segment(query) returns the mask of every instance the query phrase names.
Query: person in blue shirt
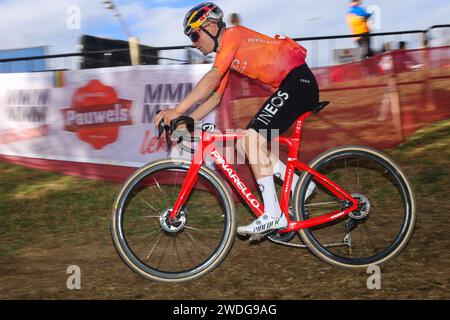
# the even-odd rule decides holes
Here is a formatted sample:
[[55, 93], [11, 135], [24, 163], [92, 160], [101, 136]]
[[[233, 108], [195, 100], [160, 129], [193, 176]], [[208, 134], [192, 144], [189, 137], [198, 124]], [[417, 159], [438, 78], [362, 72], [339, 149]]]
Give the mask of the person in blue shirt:
[[355, 1], [351, 0], [350, 5], [347, 12], [347, 21], [353, 34], [357, 36], [355, 39], [360, 47], [362, 48], [362, 58], [369, 57], [373, 55], [372, 51], [370, 47], [370, 37], [366, 37], [362, 35], [367, 35], [371, 32], [367, 22], [372, 14], [367, 12], [361, 5], [361, 1]]

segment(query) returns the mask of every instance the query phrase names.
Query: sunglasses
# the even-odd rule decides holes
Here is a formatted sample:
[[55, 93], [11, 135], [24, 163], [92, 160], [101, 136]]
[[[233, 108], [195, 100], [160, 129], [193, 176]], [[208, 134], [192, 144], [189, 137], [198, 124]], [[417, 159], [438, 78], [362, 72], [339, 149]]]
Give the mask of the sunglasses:
[[196, 31], [191, 33], [190, 35], [189, 33], [189, 37], [192, 42], [197, 42], [199, 40], [200, 36], [200, 29]]

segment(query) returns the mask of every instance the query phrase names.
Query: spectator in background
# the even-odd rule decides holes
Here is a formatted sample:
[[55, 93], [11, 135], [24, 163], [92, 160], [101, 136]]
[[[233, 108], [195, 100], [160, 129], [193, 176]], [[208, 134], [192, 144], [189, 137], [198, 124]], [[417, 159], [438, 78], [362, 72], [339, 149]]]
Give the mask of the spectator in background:
[[389, 42], [387, 42], [383, 44], [382, 48], [380, 53], [383, 54], [381, 53], [386, 53], [391, 51], [392, 50], [391, 47], [391, 43]]
[[405, 41], [400, 41], [398, 47], [399, 45], [398, 50], [394, 50], [395, 71], [398, 72], [411, 71], [419, 69], [422, 67], [422, 64], [418, 63], [414, 58], [406, 49], [407, 49], [407, 45]]
[[400, 41], [399, 44], [399, 50], [406, 50], [407, 46], [405, 41]]
[[367, 21], [371, 16], [361, 5], [361, 1], [355, 1], [351, 0], [350, 3], [347, 14], [347, 21], [350, 27], [352, 34], [360, 36], [356, 38], [357, 43], [362, 50], [362, 58], [366, 58], [373, 55], [372, 51], [370, 47], [370, 37], [365, 35], [369, 35], [370, 31]]
[[234, 26], [239, 26], [240, 24], [240, 16], [236, 13], [232, 13], [230, 16], [230, 24]]
[[390, 41], [388, 42], [383, 44], [383, 47], [380, 53], [382, 54], [382, 55], [378, 64], [382, 71], [382, 74], [391, 74], [393, 69], [393, 59], [391, 54], [389, 54], [392, 50]]

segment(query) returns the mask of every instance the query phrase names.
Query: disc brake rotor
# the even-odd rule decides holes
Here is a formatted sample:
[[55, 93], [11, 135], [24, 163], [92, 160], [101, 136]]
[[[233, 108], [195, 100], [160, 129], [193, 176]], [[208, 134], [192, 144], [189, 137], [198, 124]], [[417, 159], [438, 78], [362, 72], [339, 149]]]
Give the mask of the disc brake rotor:
[[165, 231], [169, 233], [176, 233], [183, 229], [186, 223], [186, 213], [184, 210], [180, 210], [179, 214], [177, 216], [175, 221], [170, 221], [170, 214], [172, 211], [171, 207], [167, 209], [160, 215], [160, 222], [161, 228]]
[[371, 206], [369, 201], [367, 197], [362, 194], [358, 193], [353, 193], [352, 196], [353, 198], [357, 199], [359, 203], [356, 211], [349, 213], [349, 215], [352, 219], [357, 220], [362, 220], [366, 218], [369, 214]]

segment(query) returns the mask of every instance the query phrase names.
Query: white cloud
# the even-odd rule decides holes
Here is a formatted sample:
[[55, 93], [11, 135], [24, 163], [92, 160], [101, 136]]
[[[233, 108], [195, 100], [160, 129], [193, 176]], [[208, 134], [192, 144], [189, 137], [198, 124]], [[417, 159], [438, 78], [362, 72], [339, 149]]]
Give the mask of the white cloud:
[[[120, 27], [111, 12], [107, 12], [99, 0], [41, 0], [37, 2], [33, 0], [7, 0], [0, 2], [0, 11], [2, 15], [0, 22], [0, 32], [2, 36], [1, 49], [47, 45], [51, 45], [51, 53], [76, 52], [77, 34], [86, 33], [95, 35], [120, 34]], [[311, 1], [307, 0], [229, 0], [225, 1], [217, 0], [217, 3], [225, 10], [227, 21], [229, 13], [236, 12], [240, 14], [244, 25], [270, 35], [278, 33], [296, 37], [342, 34], [349, 34], [345, 17], [348, 0]], [[182, 2], [174, 0], [165, 1], [159, 0], [152, 0], [153, 7], [148, 7], [148, 2], [141, 0], [139, 1], [121, 1], [119, 7], [130, 27], [132, 33], [140, 38], [142, 43], [154, 46], [161, 46], [189, 44], [188, 40], [183, 34], [181, 24], [188, 7], [172, 7]], [[372, 4], [380, 6], [382, 11], [382, 31], [390, 31], [425, 28], [433, 24], [448, 23], [448, 15], [450, 4], [444, 0], [423, 1], [415, 0], [373, 0], [363, 2], [366, 6]], [[80, 6], [82, 17], [82, 30], [68, 30], [66, 26], [67, 15], [66, 10], [68, 6], [74, 4]], [[350, 39], [341, 45], [351, 45]], [[325, 44], [323, 50], [330, 51]]]
[[[96, 5], [93, 5], [92, 1], [86, 0], [41, 0], [38, 2], [31, 0], [14, 1], [13, 0], [3, 1], [0, 5], [0, 12], [2, 12], [2, 17], [0, 20], [0, 34], [2, 34], [2, 41], [0, 44], [0, 49], [5, 49], [36, 46], [43, 45], [48, 45], [52, 47], [52, 53], [72, 52], [76, 50], [75, 46], [77, 37], [84, 29], [87, 24], [100, 18], [104, 18], [105, 14], [100, 2]], [[68, 17], [67, 8], [72, 5], [76, 5], [80, 7], [82, 20], [81, 30], [69, 30], [67, 27], [67, 19]]]
[[[349, 29], [346, 22], [346, 12], [348, 1], [340, 0], [330, 0], [319, 3], [315, 1], [305, 0], [301, 1], [283, 0], [229, 0], [225, 1], [217, 0], [216, 3], [220, 5], [225, 12], [227, 20], [230, 13], [235, 12], [240, 13], [244, 25], [270, 35], [280, 33], [295, 37], [300, 37], [341, 34], [349, 34]], [[123, 7], [122, 11], [126, 12], [132, 20], [137, 20], [132, 25], [132, 29], [148, 44], [158, 46], [188, 44], [188, 40], [184, 36], [181, 29], [181, 24], [184, 16], [189, 7], [179, 8], [162, 7], [156, 8], [146, 8], [141, 1]], [[375, 0], [371, 1], [364, 1], [365, 5], [377, 5], [381, 8], [382, 18], [381, 32], [414, 29], [424, 29], [433, 24], [448, 23], [447, 15], [449, 4], [441, 0], [428, 1], [418, 0]]]

